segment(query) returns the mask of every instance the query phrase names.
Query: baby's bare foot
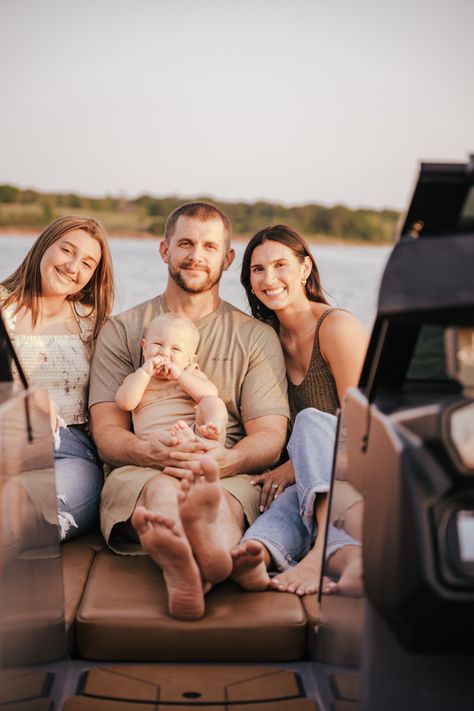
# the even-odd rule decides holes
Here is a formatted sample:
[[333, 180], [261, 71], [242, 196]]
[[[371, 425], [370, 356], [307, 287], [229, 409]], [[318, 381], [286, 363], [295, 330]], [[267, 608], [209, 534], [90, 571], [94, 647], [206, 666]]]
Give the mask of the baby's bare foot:
[[221, 497], [221, 488], [219, 482], [219, 469], [217, 463], [210, 457], [202, 456], [201, 461], [203, 475], [196, 477], [193, 482], [183, 479], [180, 484], [180, 490], [178, 497], [180, 516], [182, 524], [204, 580], [215, 584], [229, 577], [232, 567], [232, 559], [229, 551], [224, 545], [218, 523]]
[[179, 420], [173, 425], [169, 429], [170, 434], [177, 439], [178, 444], [183, 444], [187, 443], [191, 441], [196, 441], [197, 437], [191, 428], [183, 420]]
[[206, 439], [214, 440], [218, 441], [222, 439], [224, 433], [214, 422], [209, 422], [202, 425], [196, 426], [196, 430], [200, 436]]
[[263, 544], [255, 540], [249, 540], [241, 543], [230, 552], [233, 559], [233, 565], [231, 578], [246, 590], [253, 591], [259, 591], [266, 590], [269, 586], [270, 580], [265, 561], [265, 550]]
[[190, 620], [200, 619], [205, 612], [202, 582], [198, 567], [194, 559], [190, 545], [184, 533], [172, 519], [150, 511], [144, 507], [137, 506], [132, 516], [131, 522], [138, 534], [142, 547], [162, 570], [167, 587], [169, 614], [179, 619]]

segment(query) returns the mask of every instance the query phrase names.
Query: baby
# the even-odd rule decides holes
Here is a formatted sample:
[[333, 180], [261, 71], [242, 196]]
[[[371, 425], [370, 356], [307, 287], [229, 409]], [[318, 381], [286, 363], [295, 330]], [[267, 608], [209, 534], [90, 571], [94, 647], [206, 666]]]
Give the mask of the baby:
[[180, 443], [200, 437], [209, 440], [225, 441], [228, 415], [224, 402], [217, 396], [217, 388], [198, 367], [196, 353], [200, 333], [194, 323], [186, 317], [175, 313], [165, 313], [152, 319], [142, 341], [144, 364], [127, 377], [117, 391], [115, 399], [121, 409], [131, 411], [135, 434], [141, 438], [148, 439], [164, 433], [169, 441], [169, 433]]

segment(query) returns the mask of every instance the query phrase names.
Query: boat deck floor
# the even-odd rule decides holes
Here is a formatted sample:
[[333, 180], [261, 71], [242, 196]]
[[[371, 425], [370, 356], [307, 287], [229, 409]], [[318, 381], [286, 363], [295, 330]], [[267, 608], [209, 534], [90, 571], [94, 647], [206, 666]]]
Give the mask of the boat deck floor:
[[0, 706], [7, 711], [97, 711], [161, 711], [174, 709], [184, 711], [198, 708], [202, 711], [334, 711], [350, 711], [357, 708], [358, 688], [358, 676], [354, 671], [307, 661], [288, 664], [235, 664], [109, 663], [97, 663], [80, 660], [69, 660], [33, 667], [3, 670], [0, 697]]

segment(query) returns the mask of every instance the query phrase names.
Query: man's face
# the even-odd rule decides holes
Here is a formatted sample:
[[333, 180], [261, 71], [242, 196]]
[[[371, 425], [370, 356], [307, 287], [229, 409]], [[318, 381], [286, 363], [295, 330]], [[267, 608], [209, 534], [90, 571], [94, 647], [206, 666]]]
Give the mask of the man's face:
[[160, 253], [163, 259], [168, 265], [169, 275], [181, 289], [189, 293], [203, 293], [212, 289], [219, 281], [223, 271], [227, 270], [234, 258], [234, 249], [227, 248], [225, 228], [221, 220], [217, 218], [204, 221], [196, 217], [179, 216], [174, 231], [169, 243], [162, 241], [160, 245]]

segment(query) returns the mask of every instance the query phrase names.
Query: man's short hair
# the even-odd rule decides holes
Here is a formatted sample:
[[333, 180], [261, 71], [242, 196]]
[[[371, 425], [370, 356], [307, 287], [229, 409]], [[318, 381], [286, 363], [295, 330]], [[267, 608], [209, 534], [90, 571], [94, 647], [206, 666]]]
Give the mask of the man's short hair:
[[169, 243], [175, 229], [178, 218], [182, 216], [197, 218], [203, 221], [219, 218], [222, 222], [226, 233], [226, 248], [229, 248], [232, 235], [232, 229], [230, 220], [224, 212], [211, 203], [203, 201], [192, 201], [184, 204], [176, 208], [169, 216], [166, 222], [164, 234], [165, 241]]

